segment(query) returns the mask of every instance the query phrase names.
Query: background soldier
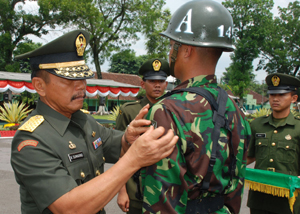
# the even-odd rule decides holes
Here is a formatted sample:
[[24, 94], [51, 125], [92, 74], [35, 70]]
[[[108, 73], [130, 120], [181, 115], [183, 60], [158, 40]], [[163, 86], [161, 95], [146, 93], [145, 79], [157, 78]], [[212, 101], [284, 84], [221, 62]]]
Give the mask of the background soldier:
[[[159, 138], [164, 132], [162, 126], [156, 129], [152, 127], [148, 128], [141, 126], [150, 125], [151, 121], [140, 119], [148, 112], [146, 108], [131, 122], [124, 135], [121, 131], [105, 128], [96, 122], [93, 117], [81, 112], [86, 90], [86, 79], [91, 78], [95, 75], [85, 63], [83, 56], [85, 47], [89, 40], [89, 35], [86, 31], [76, 30], [64, 35], [57, 39], [33, 51], [17, 57], [19, 59], [29, 58], [32, 69], [32, 85], [40, 96], [36, 109], [31, 113], [17, 132], [12, 142], [11, 157], [11, 162], [17, 182], [20, 186], [21, 212], [25, 214], [50, 213], [105, 213], [103, 208], [114, 196], [132, 175], [141, 167], [153, 163], [169, 154], [176, 142], [171, 129], [167, 137]], [[113, 163], [119, 159], [121, 153], [129, 149], [120, 161], [103, 174], [104, 162]], [[80, 45], [78, 38], [82, 38]], [[138, 138], [144, 131], [145, 133]]]
[[[178, 78], [181, 82], [166, 98], [161, 100], [150, 109], [147, 118], [156, 121], [158, 125], [171, 129], [180, 137], [176, 147], [170, 156], [141, 171], [144, 197], [143, 213], [173, 214], [178, 213], [184, 214], [207, 213], [239, 213], [243, 191], [244, 177], [246, 167], [247, 149], [250, 137], [250, 127], [243, 114], [233, 100], [230, 99], [225, 91], [218, 88], [215, 73], [217, 63], [223, 51], [232, 51], [232, 31], [233, 23], [231, 15], [225, 7], [215, 1], [203, 0], [189, 2], [180, 7], [171, 18], [168, 28], [162, 34], [170, 39], [171, 48], [169, 56], [171, 74]], [[216, 105], [216, 96], [218, 105]], [[201, 91], [202, 95], [198, 95]]]
[[[127, 126], [136, 116], [143, 107], [148, 104], [151, 106], [158, 101], [157, 98], [163, 95], [167, 87], [168, 83], [166, 80], [169, 73], [169, 65], [167, 61], [163, 59], [154, 58], [147, 61], [143, 64], [139, 70], [139, 74], [143, 76], [141, 83], [141, 87], [146, 90], [146, 96], [142, 99], [138, 101], [134, 102], [130, 102], [123, 104], [120, 108], [120, 112], [118, 117], [116, 121], [116, 129], [123, 131], [127, 128]], [[138, 214], [142, 213], [142, 197], [140, 171], [137, 171], [134, 175], [126, 184], [126, 189], [124, 186], [119, 193], [118, 198], [118, 205], [124, 212], [128, 211], [128, 213], [133, 214], [138, 213]]]
[[[277, 73], [271, 74], [266, 77], [266, 82], [268, 86], [269, 101], [273, 111], [271, 115], [268, 115], [255, 119], [251, 124], [252, 137], [249, 146], [247, 164], [249, 164], [255, 161], [255, 169], [267, 170], [295, 176], [300, 175], [300, 131], [300, 118], [293, 115], [290, 110], [290, 104], [296, 102], [298, 97], [297, 92], [300, 85], [299, 79], [289, 75]], [[291, 214], [288, 199], [283, 197], [279, 197], [255, 191], [249, 190], [248, 202], [247, 204], [250, 208], [251, 214]], [[300, 199], [298, 196], [294, 205], [294, 214], [300, 213]]]

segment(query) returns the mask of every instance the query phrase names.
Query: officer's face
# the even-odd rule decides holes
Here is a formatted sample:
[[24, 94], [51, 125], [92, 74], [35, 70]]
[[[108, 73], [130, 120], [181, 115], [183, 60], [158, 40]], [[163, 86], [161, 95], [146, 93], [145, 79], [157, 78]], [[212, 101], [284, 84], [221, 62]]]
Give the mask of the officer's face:
[[278, 113], [286, 111], [289, 111], [291, 103], [293, 103], [297, 101], [298, 96], [296, 95], [292, 95], [291, 91], [290, 93], [278, 94], [270, 94], [269, 96], [269, 100], [271, 107], [274, 112], [278, 112]]
[[163, 95], [165, 90], [166, 90], [167, 86], [167, 82], [164, 80], [144, 80], [146, 81], [142, 81], [141, 84], [142, 88], [145, 89], [146, 93], [146, 95], [151, 102], [154, 103], [154, 102], [149, 99], [154, 99], [158, 97]]
[[49, 75], [50, 80], [49, 83], [45, 84], [45, 91], [44, 96], [41, 96], [41, 100], [49, 106], [58, 112], [70, 118], [72, 114], [82, 108], [86, 90], [86, 80], [70, 80], [66, 79], [50, 74]]

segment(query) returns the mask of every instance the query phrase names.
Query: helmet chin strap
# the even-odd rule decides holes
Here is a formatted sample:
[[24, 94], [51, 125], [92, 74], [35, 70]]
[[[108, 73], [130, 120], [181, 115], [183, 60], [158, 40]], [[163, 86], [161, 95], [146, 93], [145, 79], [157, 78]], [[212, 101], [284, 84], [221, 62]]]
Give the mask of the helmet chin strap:
[[175, 76], [174, 71], [175, 63], [177, 58], [178, 50], [181, 45], [180, 43], [176, 42], [175, 42], [173, 46], [173, 51], [171, 56], [171, 60], [170, 73], [174, 78]]

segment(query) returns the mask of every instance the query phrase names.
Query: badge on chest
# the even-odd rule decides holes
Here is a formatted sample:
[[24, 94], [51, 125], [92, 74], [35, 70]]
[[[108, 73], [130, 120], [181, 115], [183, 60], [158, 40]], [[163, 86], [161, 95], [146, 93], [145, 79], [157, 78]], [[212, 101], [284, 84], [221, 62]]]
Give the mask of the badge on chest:
[[100, 137], [93, 142], [93, 146], [95, 150], [98, 148], [102, 145], [102, 141]]

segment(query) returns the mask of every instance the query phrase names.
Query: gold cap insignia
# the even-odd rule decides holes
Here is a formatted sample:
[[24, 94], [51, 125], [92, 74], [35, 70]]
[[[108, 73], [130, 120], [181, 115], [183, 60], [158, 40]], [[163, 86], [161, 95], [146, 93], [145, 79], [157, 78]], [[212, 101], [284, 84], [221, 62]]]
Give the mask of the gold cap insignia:
[[273, 86], [278, 86], [280, 82], [280, 78], [278, 76], [274, 75], [271, 80], [273, 84]]
[[155, 60], [152, 65], [154, 70], [155, 71], [159, 71], [161, 67], [162, 64], [161, 63], [159, 60]]
[[286, 141], [287, 140], [291, 140], [292, 139], [291, 135], [287, 134], [289, 135], [285, 136]]
[[83, 34], [80, 34], [76, 39], [75, 44], [77, 51], [77, 55], [79, 56], [83, 56], [85, 50], [86, 44], [86, 39]]
[[69, 148], [71, 149], [75, 149], [76, 147], [75, 143], [74, 145], [70, 140], [69, 142]]
[[33, 132], [42, 122], [43, 124], [44, 118], [44, 117], [40, 115], [37, 115], [32, 117], [27, 121], [22, 125], [22, 126], [17, 129], [20, 130], [27, 131], [29, 132]]

